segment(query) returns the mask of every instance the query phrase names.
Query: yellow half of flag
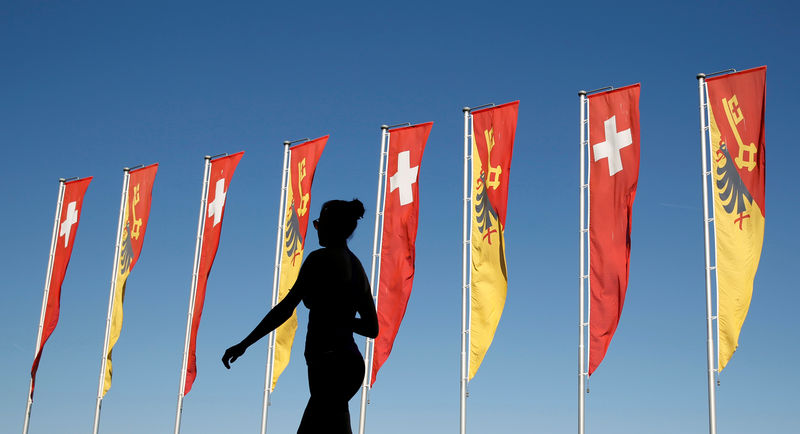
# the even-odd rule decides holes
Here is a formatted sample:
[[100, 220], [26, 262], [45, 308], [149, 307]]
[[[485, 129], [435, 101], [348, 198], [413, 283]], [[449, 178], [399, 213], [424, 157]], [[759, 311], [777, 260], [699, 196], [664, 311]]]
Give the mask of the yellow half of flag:
[[[294, 203], [293, 184], [292, 179], [290, 179], [287, 192], [284, 232], [279, 284], [279, 301], [285, 297], [296, 281], [303, 258], [303, 240], [300, 234], [300, 230], [296, 204]], [[275, 340], [272, 385], [274, 391], [278, 379], [290, 361], [292, 347], [297, 328], [296, 310], [289, 319], [275, 330]], [[294, 176], [294, 171], [290, 171], [290, 178]]]
[[[496, 211], [489, 200], [488, 189], [493, 188], [497, 178], [492, 176], [491, 170], [497, 170], [497, 167], [490, 167], [488, 171], [483, 167], [474, 138], [473, 140], [471, 211], [471, 284], [470, 343], [469, 380], [474, 377], [492, 341], [504, 307], [507, 290], [507, 276], [503, 230]], [[490, 172], [488, 179], [485, 172]]]
[[[126, 224], [123, 230], [118, 258], [117, 271], [109, 332], [109, 338], [108, 351], [106, 355], [105, 375], [103, 391], [103, 397], [111, 387], [112, 373], [112, 350], [119, 338], [121, 333], [123, 318], [123, 304], [125, 293], [127, 279], [130, 273], [133, 256], [129, 225]], [[126, 206], [123, 221], [128, 223], [128, 206]]]
[[[749, 308], [753, 292], [753, 282], [759, 263], [763, 242], [765, 222], [764, 212], [752, 198], [736, 169], [737, 156], [731, 156], [727, 145], [722, 139], [715, 115], [709, 105], [714, 201], [714, 216], [716, 239], [716, 257], [719, 341], [718, 358], [719, 370], [724, 369], [737, 347], [740, 332]], [[723, 114], [719, 120], [728, 123], [727, 117]]]

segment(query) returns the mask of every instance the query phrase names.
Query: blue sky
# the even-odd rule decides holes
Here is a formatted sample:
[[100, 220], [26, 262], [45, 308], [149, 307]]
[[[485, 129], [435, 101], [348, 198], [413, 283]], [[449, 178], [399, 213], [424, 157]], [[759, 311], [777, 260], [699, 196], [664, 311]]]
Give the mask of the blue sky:
[[[367, 264], [371, 252], [380, 124], [434, 121], [420, 173], [420, 217], [414, 290], [391, 356], [378, 375], [367, 417], [370, 433], [455, 432], [458, 424], [463, 106], [521, 100], [511, 176], [506, 234], [509, 277], [508, 301], [492, 347], [470, 386], [468, 426], [472, 433], [519, 432], [568, 433], [576, 431], [578, 283], [578, 90], [641, 83], [641, 157], [639, 187], [634, 207], [630, 285], [621, 322], [605, 360], [590, 380], [586, 424], [590, 433], [701, 433], [707, 430], [704, 290], [697, 73], [767, 65], [767, 185], [765, 241], [752, 304], [736, 354], [722, 375], [718, 396], [719, 429], [724, 433], [788, 432], [795, 428], [798, 380], [790, 371], [800, 338], [794, 318], [799, 297], [792, 271], [798, 262], [794, 163], [800, 156], [789, 131], [796, 124], [798, 11], [792, 2], [677, 2], [673, 4], [561, 2], [538, 6], [530, 2], [222, 4], [218, 2], [100, 2], [8, 1], [0, 11], [0, 141], [7, 164], [0, 216], [0, 343], [0, 432], [18, 432], [22, 426], [59, 177], [92, 176], [72, 257], [63, 287], [60, 323], [43, 352], [30, 433], [90, 431], [98, 380], [123, 166], [160, 162], [143, 254], [129, 280], [122, 335], [114, 351], [115, 378], [103, 405], [101, 433], [169, 432], [174, 421], [204, 156], [246, 150], [230, 187], [219, 252], [211, 274], [198, 342], [198, 377], [184, 404], [183, 433], [257, 432], [259, 424], [267, 343], [255, 345], [227, 372], [218, 360], [225, 348], [241, 339], [263, 315], [270, 297], [283, 139], [332, 135], [317, 169], [312, 196], [312, 216], [326, 199], [359, 197], [369, 209], [350, 247]], [[292, 362], [279, 381], [270, 410], [269, 433], [294, 433], [308, 395], [301, 345], [296, 345]], [[303, 342], [307, 310], [301, 309], [297, 342]], [[350, 404], [356, 421], [358, 396]]]

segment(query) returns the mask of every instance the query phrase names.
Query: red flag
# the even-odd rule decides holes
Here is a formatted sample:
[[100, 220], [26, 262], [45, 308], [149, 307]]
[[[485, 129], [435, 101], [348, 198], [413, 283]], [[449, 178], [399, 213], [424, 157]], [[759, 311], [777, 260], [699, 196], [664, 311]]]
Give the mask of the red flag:
[[30, 395], [32, 399], [36, 374], [44, 345], [57, 325], [60, 311], [60, 305], [61, 287], [70, 258], [80, 218], [84, 195], [93, 177], [89, 177], [65, 183], [61, 204], [61, 208], [54, 241], [55, 242], [53, 259], [41, 334], [31, 371], [31, 384]]
[[640, 85], [636, 84], [618, 89], [589, 96], [590, 181], [590, 325], [590, 344], [589, 375], [593, 373], [604, 357], [619, 321], [624, 302], [628, 282], [632, 207], [636, 191], [639, 167], [639, 103]]
[[204, 215], [204, 221], [201, 245], [201, 253], [195, 294], [191, 327], [190, 342], [184, 395], [190, 391], [197, 373], [196, 362], [196, 345], [197, 333], [202, 313], [208, 277], [210, 273], [218, 248], [228, 188], [235, 170], [244, 153], [240, 152], [235, 154], [219, 158], [210, 162], [209, 176]]
[[386, 173], [387, 179], [384, 205], [382, 241], [377, 312], [380, 333], [374, 343], [374, 357], [370, 385], [374, 384], [378, 371], [391, 352], [393, 343], [404, 315], [412, 288], [415, 266], [415, 243], [417, 231], [419, 207], [418, 182], [422, 156], [433, 122], [389, 130], [388, 160]]

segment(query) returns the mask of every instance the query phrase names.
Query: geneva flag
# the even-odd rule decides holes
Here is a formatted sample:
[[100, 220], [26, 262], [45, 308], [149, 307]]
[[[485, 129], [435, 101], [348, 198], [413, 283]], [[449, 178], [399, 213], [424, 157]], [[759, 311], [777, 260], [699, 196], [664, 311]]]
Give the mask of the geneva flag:
[[418, 223], [419, 206], [418, 183], [422, 156], [433, 122], [390, 130], [386, 176], [387, 180], [384, 203], [382, 241], [380, 257], [380, 268], [377, 313], [380, 333], [375, 340], [373, 362], [370, 385], [374, 384], [378, 371], [390, 354], [411, 293], [415, 268], [415, 245]]
[[589, 95], [589, 130], [590, 150], [589, 211], [590, 265], [589, 376], [593, 373], [604, 358], [619, 321], [623, 306], [628, 282], [631, 239], [631, 223], [632, 209], [638, 181], [640, 145], [639, 122], [639, 102], [640, 86], [637, 84], [610, 91]]
[[235, 170], [244, 153], [240, 152], [235, 154], [219, 158], [211, 161], [210, 166], [207, 192], [205, 200], [206, 206], [204, 212], [204, 217], [199, 264], [193, 309], [187, 369], [184, 395], [189, 393], [197, 374], [196, 359], [196, 347], [197, 333], [202, 313], [208, 279], [218, 248], [228, 189]]
[[739, 334], [747, 313], [752, 295], [754, 278], [759, 262], [763, 242], [765, 219], [765, 104], [766, 66], [707, 79], [712, 161], [714, 216], [716, 239], [716, 264], [717, 268], [719, 347], [718, 361], [720, 370], [726, 366], [737, 346]]
[[[283, 251], [280, 268], [279, 292], [279, 302], [287, 295], [297, 278], [303, 257], [310, 207], [310, 193], [317, 163], [330, 136], [326, 136], [303, 143], [290, 148], [291, 153], [284, 219], [284, 228]], [[274, 365], [272, 383], [273, 390], [280, 375], [289, 363], [292, 345], [297, 327], [296, 312], [290, 319], [276, 329], [276, 340], [274, 352]]]
[[504, 307], [507, 290], [507, 275], [504, 238], [507, 204], [509, 174], [516, 128], [519, 100], [511, 103], [472, 112], [473, 128], [471, 215], [471, 295], [469, 380], [474, 377], [492, 341]]
[[59, 318], [61, 289], [62, 284], [70, 258], [79, 222], [84, 195], [93, 177], [89, 177], [64, 183], [63, 195], [60, 201], [62, 207], [58, 211], [58, 220], [53, 240], [54, 244], [49, 286], [47, 292], [41, 334], [31, 370], [31, 383], [30, 396], [33, 396], [36, 375], [44, 345], [56, 327]]
[[128, 172], [128, 179], [125, 204], [123, 212], [122, 230], [118, 255], [117, 273], [114, 279], [115, 283], [113, 303], [109, 336], [109, 342], [103, 392], [103, 396], [111, 388], [112, 372], [112, 350], [120, 335], [123, 321], [123, 304], [128, 276], [135, 265], [141, 252], [148, 220], [153, 186], [158, 167], [158, 163]]

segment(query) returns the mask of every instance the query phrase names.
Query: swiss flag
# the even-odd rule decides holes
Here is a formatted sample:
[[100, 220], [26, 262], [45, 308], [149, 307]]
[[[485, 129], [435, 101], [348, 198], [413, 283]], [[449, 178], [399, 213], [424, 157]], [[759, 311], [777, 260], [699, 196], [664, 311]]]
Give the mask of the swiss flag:
[[590, 309], [589, 374], [591, 375], [604, 358], [619, 321], [623, 306], [628, 282], [631, 239], [631, 223], [632, 209], [638, 181], [640, 146], [639, 121], [639, 104], [640, 84], [625, 87], [589, 96], [590, 189]]
[[35, 357], [31, 370], [31, 381], [30, 396], [32, 399], [35, 383], [35, 379], [42, 353], [43, 346], [55, 329], [59, 319], [61, 287], [71, 255], [81, 213], [83, 209], [82, 203], [86, 191], [93, 177], [89, 177], [63, 183], [57, 214], [58, 218], [53, 236], [52, 245], [53, 256], [49, 271], [50, 280], [45, 289], [45, 302], [41, 334], [37, 342]]
[[379, 334], [375, 340], [370, 385], [374, 384], [378, 371], [390, 354], [411, 293], [415, 269], [415, 244], [418, 224], [419, 204], [419, 175], [423, 153], [433, 122], [390, 130], [384, 207], [382, 240], [377, 308]]

